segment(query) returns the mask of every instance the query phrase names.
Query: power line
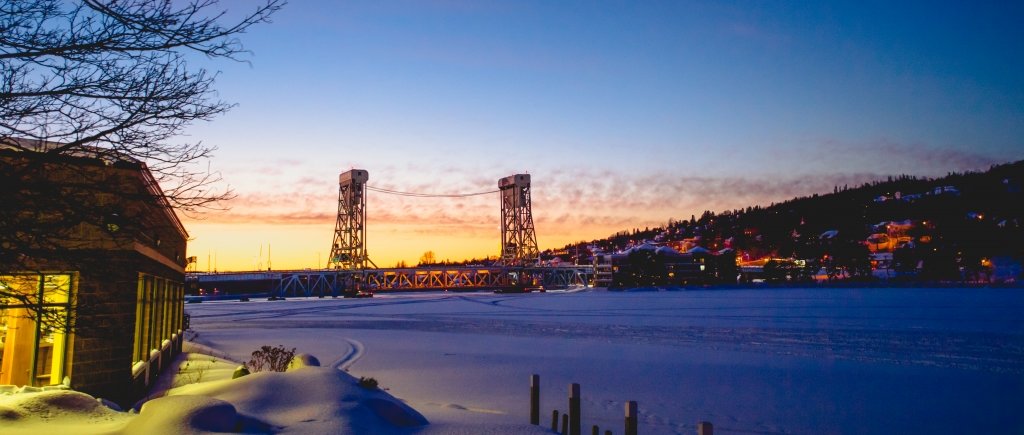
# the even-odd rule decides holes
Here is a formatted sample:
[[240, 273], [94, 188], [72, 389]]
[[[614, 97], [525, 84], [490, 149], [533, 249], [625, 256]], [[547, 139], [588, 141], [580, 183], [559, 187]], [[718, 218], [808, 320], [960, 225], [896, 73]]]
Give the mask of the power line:
[[399, 196], [423, 198], [458, 198], [476, 196], [498, 193], [500, 191], [498, 190], [470, 193], [446, 194], [436, 194], [420, 193], [399, 191], [366, 185], [366, 189], [375, 192]]

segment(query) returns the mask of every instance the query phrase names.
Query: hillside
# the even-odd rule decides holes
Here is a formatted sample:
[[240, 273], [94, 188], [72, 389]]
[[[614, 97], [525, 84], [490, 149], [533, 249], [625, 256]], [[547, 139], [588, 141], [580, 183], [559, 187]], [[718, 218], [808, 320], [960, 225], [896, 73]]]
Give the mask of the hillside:
[[891, 268], [922, 278], [940, 280], [971, 279], [992, 272], [992, 262], [1013, 259], [1019, 266], [1024, 240], [1024, 160], [992, 167], [984, 172], [951, 173], [944, 177], [934, 179], [903, 175], [854, 187], [836, 186], [833, 192], [797, 198], [763, 207], [756, 206], [716, 213], [707, 211], [688, 220], [668, 222], [664, 227], [622, 231], [604, 239], [580, 242], [545, 252], [542, 257], [584, 261], [596, 252], [615, 252], [645, 241], [662, 243], [683, 251], [699, 246], [713, 251], [733, 247], [741, 264], [767, 258], [790, 258], [807, 260], [808, 264], [843, 269], [848, 276], [868, 276], [868, 264], [878, 268], [878, 259], [891, 260]]

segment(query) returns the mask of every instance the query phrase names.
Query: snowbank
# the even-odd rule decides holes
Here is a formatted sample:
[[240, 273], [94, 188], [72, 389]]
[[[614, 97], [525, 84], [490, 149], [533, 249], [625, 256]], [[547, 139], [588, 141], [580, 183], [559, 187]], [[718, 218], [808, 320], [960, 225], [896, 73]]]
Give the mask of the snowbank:
[[143, 405], [138, 416], [130, 421], [122, 433], [131, 434], [169, 435], [210, 432], [234, 432], [238, 431], [255, 432], [267, 432], [267, 426], [257, 421], [251, 421], [240, 416], [233, 405], [227, 402], [209, 397], [181, 395], [183, 396], [163, 397], [151, 400]]
[[[382, 391], [361, 388], [356, 379], [342, 371], [327, 367], [306, 366], [285, 372], [261, 372], [239, 378], [188, 385], [170, 390], [167, 399], [182, 397], [201, 396], [219, 400], [234, 406], [238, 414], [251, 420], [235, 422], [240, 426], [249, 425], [250, 430], [255, 426], [254, 421], [262, 422], [271, 431], [281, 433], [393, 433], [398, 429], [427, 425], [427, 420], [416, 411]], [[145, 415], [145, 405], [141, 411]]]
[[73, 390], [56, 390], [40, 391], [36, 389], [0, 394], [0, 433], [9, 434], [71, 433], [80, 434], [127, 434], [168, 435], [209, 433], [392, 434], [422, 433], [429, 434], [546, 433], [538, 428], [524, 425], [443, 425], [432, 428], [420, 413], [382, 390], [361, 387], [357, 379], [334, 367], [320, 367], [317, 358], [308, 354], [297, 355], [287, 372], [261, 372], [231, 380], [228, 368], [236, 364], [208, 355], [192, 353], [183, 355], [178, 361], [179, 369], [164, 377], [164, 384], [176, 385], [186, 382], [197, 382], [157, 392], [160, 396], [144, 402], [136, 413], [111, 409], [100, 399]]
[[91, 396], [83, 393], [70, 390], [50, 390], [6, 395], [0, 395], [0, 432], [7, 434], [78, 433], [107, 434], [115, 433], [133, 417], [129, 414], [113, 410]]
[[[152, 398], [142, 403], [137, 412], [121, 412], [106, 405], [104, 401], [80, 392], [64, 390], [19, 389], [0, 393], [0, 434], [74, 433], [79, 434], [128, 435], [134, 434], [165, 435], [215, 433], [376, 434], [517, 434], [550, 433], [533, 426], [494, 424], [444, 424], [429, 427], [426, 417], [381, 389], [360, 387], [359, 380], [339, 369], [346, 358], [329, 367], [320, 367], [319, 359], [309, 354], [297, 354], [286, 372], [260, 372], [231, 380], [231, 375], [237, 363], [201, 353], [183, 353], [161, 382], [166, 388], [156, 388]], [[192, 350], [216, 351], [200, 346], [191, 346]]]

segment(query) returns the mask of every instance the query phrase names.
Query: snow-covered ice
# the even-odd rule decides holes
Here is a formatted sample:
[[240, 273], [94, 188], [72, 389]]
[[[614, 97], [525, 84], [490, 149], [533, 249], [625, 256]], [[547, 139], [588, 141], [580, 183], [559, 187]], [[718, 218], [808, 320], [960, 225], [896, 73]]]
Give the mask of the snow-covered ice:
[[391, 393], [422, 413], [436, 430], [463, 424], [495, 427], [528, 421], [528, 378], [533, 372], [542, 375], [542, 425], [548, 426], [552, 409], [566, 410], [568, 383], [582, 384], [584, 427], [595, 424], [621, 432], [624, 401], [639, 401], [642, 433], [694, 433], [697, 421], [712, 421], [718, 433], [1024, 433], [1024, 428], [1024, 322], [1024, 291], [999, 289], [755, 289], [616, 293], [603, 291], [514, 295], [449, 293], [380, 295], [372, 299], [292, 299], [274, 302], [219, 302], [187, 306], [200, 342], [241, 361], [261, 345], [285, 345], [346, 367], [354, 375], [375, 377]]
[[[553, 408], [565, 412], [569, 383], [582, 384], [584, 432], [594, 425], [622, 434], [624, 402], [639, 401], [641, 434], [694, 433], [697, 421], [712, 421], [717, 434], [1024, 433], [1024, 291], [1004, 289], [756, 289], [627, 292], [589, 291], [506, 295], [483, 293], [412, 293], [379, 295], [372, 299], [289, 299], [285, 301], [213, 302], [187, 305], [193, 330], [174, 376], [161, 376], [151, 398], [137, 414], [118, 412], [81, 393], [62, 390], [23, 394], [0, 393], [0, 433], [204, 433], [241, 430], [251, 433], [546, 434]], [[285, 373], [258, 373], [231, 380], [235, 368], [263, 345], [293, 347], [308, 356]], [[528, 376], [541, 375], [541, 427], [528, 425]], [[358, 387], [359, 376], [376, 378], [383, 391]]]

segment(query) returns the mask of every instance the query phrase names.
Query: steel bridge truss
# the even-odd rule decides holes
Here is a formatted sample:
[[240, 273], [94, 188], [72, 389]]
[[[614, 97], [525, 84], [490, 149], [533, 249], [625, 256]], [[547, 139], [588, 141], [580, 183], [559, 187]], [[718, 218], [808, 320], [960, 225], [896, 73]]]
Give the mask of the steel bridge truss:
[[329, 295], [334, 294], [339, 290], [339, 279], [341, 275], [334, 271], [309, 271], [305, 272], [281, 273], [278, 287], [271, 293], [280, 296], [286, 295], [299, 296]]
[[364, 291], [384, 293], [392, 291], [441, 290], [463, 291], [486, 290], [513, 291], [525, 291], [533, 289], [559, 289], [571, 287], [592, 285], [593, 269], [589, 266], [564, 266], [560, 267], [482, 267], [371, 269], [356, 271], [330, 270], [281, 272], [280, 282], [273, 294], [279, 296], [304, 297], [317, 296], [340, 296], [347, 292]]

